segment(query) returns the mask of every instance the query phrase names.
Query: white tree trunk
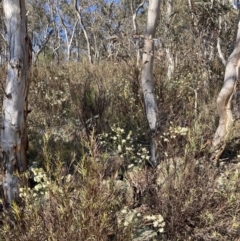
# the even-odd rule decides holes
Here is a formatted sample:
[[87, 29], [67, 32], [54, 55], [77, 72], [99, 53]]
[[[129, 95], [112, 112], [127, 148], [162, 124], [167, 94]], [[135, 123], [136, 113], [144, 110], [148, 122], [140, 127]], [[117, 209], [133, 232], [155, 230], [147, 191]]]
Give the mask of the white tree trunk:
[[[154, 92], [153, 81], [152, 71], [153, 67], [154, 49], [154, 40], [159, 13], [160, 7], [160, 0], [149, 0], [149, 6], [148, 10], [147, 23], [146, 27], [145, 34], [143, 57], [143, 63], [141, 75], [141, 79], [144, 98], [147, 118], [151, 132], [156, 131], [157, 127], [158, 117], [158, 113], [156, 100]], [[151, 145], [151, 160], [152, 164], [156, 165], [155, 148], [155, 144], [152, 136]]]
[[[238, 23], [238, 28], [235, 46], [233, 52], [229, 57], [226, 66], [224, 81], [223, 86], [218, 96], [217, 101], [217, 108], [220, 119], [219, 120], [219, 125], [215, 133], [212, 143], [212, 153], [211, 160], [216, 162], [224, 150], [226, 143], [226, 139], [228, 135], [233, 122], [231, 107], [231, 101], [236, 88], [237, 82], [239, 80], [240, 62], [240, 16], [239, 14]], [[238, 8], [239, 10], [239, 3]]]
[[[136, 47], [136, 53], [137, 59], [136, 64], [137, 68], [139, 66], [140, 56], [140, 49], [139, 44], [140, 40], [140, 36], [138, 32], [137, 23], [136, 19], [138, 12], [143, 6], [145, 2], [145, 0], [142, 0], [144, 1], [140, 3], [135, 11], [135, 12], [132, 17], [133, 21], [133, 27], [134, 33], [136, 36], [136, 43], [135, 41]], [[132, 12], [133, 10], [133, 1], [131, 5], [132, 7]]]
[[80, 20], [76, 20], [73, 26], [72, 33], [69, 33], [68, 35], [68, 28], [64, 21], [64, 15], [63, 17], [61, 13], [59, 13], [62, 25], [62, 26], [64, 29], [66, 42], [67, 54], [66, 61], [69, 62], [70, 60], [71, 52], [71, 48], [73, 39], [75, 32], [76, 27], [79, 21]]
[[93, 63], [91, 51], [91, 47], [88, 35], [85, 27], [82, 20], [81, 10], [81, 6], [78, 6], [78, 0], [75, 0], [75, 7], [79, 20], [80, 24], [84, 34], [85, 40], [86, 38], [87, 46], [87, 50], [89, 62], [91, 64]]
[[[175, 65], [172, 54], [171, 55], [169, 44], [167, 44], [166, 52], [167, 64], [168, 65], [167, 76], [169, 80], [171, 79], [174, 72]], [[167, 0], [166, 2], [167, 6], [166, 17], [165, 34], [165, 36], [168, 36], [169, 29], [170, 25], [171, 17], [173, 10], [173, 0]]]
[[[226, 66], [226, 61], [222, 52], [221, 47], [221, 41], [220, 36], [222, 29], [222, 19], [221, 14], [218, 19], [219, 19], [219, 31], [217, 39], [217, 49], [219, 57], [221, 60], [224, 66]], [[224, 6], [225, 2], [226, 1], [223, 1], [219, 0], [219, 5], [221, 2]]]
[[3, 5], [7, 30], [7, 38], [10, 55], [7, 70], [6, 86], [3, 100], [2, 117], [1, 142], [4, 174], [3, 186], [6, 202], [10, 204], [14, 200], [18, 199], [18, 180], [15, 173], [25, 171], [27, 168], [26, 151], [27, 153], [28, 143], [26, 129], [27, 107], [27, 101], [29, 85], [29, 80], [28, 76], [31, 60], [31, 44], [27, 32], [27, 20], [25, 4], [25, 0], [3, 0]]

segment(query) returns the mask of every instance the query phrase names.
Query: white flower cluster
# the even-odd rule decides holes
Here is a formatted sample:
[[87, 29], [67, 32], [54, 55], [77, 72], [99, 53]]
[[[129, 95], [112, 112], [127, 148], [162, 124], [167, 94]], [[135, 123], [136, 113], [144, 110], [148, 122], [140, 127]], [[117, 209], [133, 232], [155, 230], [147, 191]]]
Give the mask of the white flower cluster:
[[159, 214], [155, 215], [145, 215], [137, 210], [138, 209], [134, 209], [132, 210], [127, 207], [124, 207], [121, 211], [118, 216], [118, 224], [123, 226], [126, 227], [133, 225], [138, 226], [138, 228], [141, 226], [149, 226], [153, 229], [160, 233], [163, 233], [164, 231], [165, 224], [163, 216]]
[[20, 188], [19, 190], [19, 194], [21, 198], [27, 197], [28, 194], [32, 195], [34, 197], [45, 196], [47, 193], [47, 189], [50, 183], [46, 174], [42, 168], [31, 168], [30, 172], [33, 177], [34, 182], [36, 182], [36, 184], [33, 189], [27, 188], [29, 187]]
[[188, 127], [183, 127], [179, 126], [173, 127], [174, 126], [170, 127], [170, 133], [177, 135], [185, 136], [186, 135], [188, 131]]
[[157, 230], [159, 233], [163, 233], [164, 231], [165, 223], [163, 218], [162, 215], [158, 214], [159, 215], [149, 215], [144, 217], [144, 219], [148, 222], [150, 222], [151, 226], [152, 224], [154, 228], [157, 228]]
[[162, 137], [164, 141], [164, 142], [168, 142], [171, 140], [169, 139], [174, 139], [178, 136], [186, 136], [188, 132], [189, 128], [188, 127], [174, 126], [173, 127], [172, 122], [168, 132], [164, 132], [162, 135]]
[[119, 224], [125, 226], [123, 227], [127, 227], [133, 224], [133, 222], [137, 222], [138, 219], [142, 216], [140, 212], [139, 214], [136, 210], [133, 210], [129, 209], [127, 206], [123, 208], [120, 213], [118, 217], [118, 222]]
[[105, 133], [100, 135], [99, 137], [100, 141], [100, 144], [111, 150], [116, 153], [122, 158], [126, 160], [130, 163], [129, 168], [136, 164], [140, 164], [150, 159], [149, 152], [145, 146], [144, 148], [141, 144], [137, 143], [137, 139], [133, 135], [133, 133], [130, 129], [130, 131], [126, 133], [124, 129], [119, 127], [115, 125], [114, 124], [111, 128], [111, 133]]
[[[34, 85], [34, 89], [32, 91], [37, 97], [38, 99], [40, 95], [42, 99], [43, 97], [43, 102], [48, 104], [48, 105], [52, 106], [52, 108], [62, 109], [62, 104], [66, 102], [66, 100], [69, 104], [71, 101], [70, 90], [68, 82], [64, 77], [65, 73], [61, 72], [63, 73], [58, 73], [58, 76], [52, 77], [54, 76], [44, 78], [39, 81]], [[63, 116], [67, 116], [67, 112], [68, 111], [65, 110], [61, 111], [57, 114], [57, 118], [63, 118]], [[52, 86], [48, 86], [57, 81], [58, 84], [59, 82], [59, 88], [53, 88]]]

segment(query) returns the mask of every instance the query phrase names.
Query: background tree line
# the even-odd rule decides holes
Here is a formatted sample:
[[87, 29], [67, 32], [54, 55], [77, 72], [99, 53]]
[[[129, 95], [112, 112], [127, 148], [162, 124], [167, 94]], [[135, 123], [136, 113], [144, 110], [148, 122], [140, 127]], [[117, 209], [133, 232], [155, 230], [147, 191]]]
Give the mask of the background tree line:
[[[147, 3], [145, 2], [138, 11], [136, 19], [137, 29], [134, 28], [133, 17], [141, 1], [114, 1], [110, 2], [104, 1], [49, 1], [45, 2], [37, 1], [28, 1], [27, 5], [28, 23], [28, 30], [32, 42], [35, 62], [38, 57], [40, 62], [46, 61], [60, 63], [71, 61], [81, 61], [87, 57], [89, 47], [92, 60], [96, 63], [103, 60], [113, 59], [117, 61], [121, 61], [133, 58], [136, 54], [136, 43], [138, 38], [140, 41], [144, 33], [147, 9]], [[190, 1], [182, 7], [181, 1], [172, 2], [170, 1], [162, 1], [161, 5], [159, 26], [157, 30], [156, 42], [155, 47], [157, 50], [156, 58], [166, 62], [165, 56], [169, 51], [168, 61], [183, 62], [178, 57], [183, 51], [188, 53], [185, 48], [194, 50], [194, 54], [198, 52], [199, 58], [203, 57], [210, 60], [218, 56], [217, 47], [217, 40], [220, 39], [221, 43], [221, 50], [225, 55], [231, 46], [231, 41], [224, 40], [224, 36], [233, 36], [235, 30], [232, 26], [236, 19], [236, 11], [228, 1], [204, 1], [200, 2]], [[4, 38], [6, 31], [2, 13], [1, 22], [1, 56], [2, 64], [7, 58], [7, 47]], [[82, 20], [79, 20], [79, 12]], [[170, 57], [174, 53], [174, 58]]]

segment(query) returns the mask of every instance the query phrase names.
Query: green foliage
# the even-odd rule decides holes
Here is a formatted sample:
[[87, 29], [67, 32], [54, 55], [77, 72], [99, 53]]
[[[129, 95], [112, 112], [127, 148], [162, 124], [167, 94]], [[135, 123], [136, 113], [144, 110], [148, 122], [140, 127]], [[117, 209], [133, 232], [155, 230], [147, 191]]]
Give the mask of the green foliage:
[[45, 47], [44, 51], [43, 52], [39, 54], [38, 58], [38, 62], [42, 64], [42, 63], [51, 64], [51, 61], [53, 61], [53, 55], [48, 47]]

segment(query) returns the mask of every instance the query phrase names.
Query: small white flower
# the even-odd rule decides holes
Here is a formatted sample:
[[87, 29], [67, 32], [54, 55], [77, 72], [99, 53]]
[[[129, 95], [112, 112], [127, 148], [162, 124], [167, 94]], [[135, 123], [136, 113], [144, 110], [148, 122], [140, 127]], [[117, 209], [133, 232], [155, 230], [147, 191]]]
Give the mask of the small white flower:
[[123, 225], [126, 227], [130, 224], [129, 223], [128, 221], [125, 221]]
[[125, 209], [124, 208], [121, 212], [124, 214], [127, 214], [127, 210]]
[[153, 227], [158, 227], [158, 221], [154, 221], [153, 223]]
[[160, 223], [164, 221], [163, 217], [161, 216], [163, 215], [158, 215], [158, 222], [160, 222]]
[[122, 148], [121, 145], [118, 145], [118, 151], [121, 152], [122, 152]]
[[69, 173], [66, 177], [66, 181], [68, 184], [71, 180], [72, 175], [70, 174]]
[[164, 231], [164, 227], [163, 229], [162, 227], [158, 229], [159, 234], [160, 233], [163, 233]]
[[129, 169], [133, 167], [135, 165], [131, 164], [129, 165], [128, 166]]

